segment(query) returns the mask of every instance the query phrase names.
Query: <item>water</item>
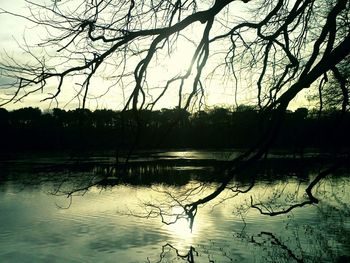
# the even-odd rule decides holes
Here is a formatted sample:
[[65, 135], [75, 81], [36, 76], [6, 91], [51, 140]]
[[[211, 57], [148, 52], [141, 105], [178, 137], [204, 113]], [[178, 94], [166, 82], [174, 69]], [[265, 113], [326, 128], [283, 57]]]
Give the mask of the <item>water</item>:
[[[302, 170], [302, 176], [298, 176], [300, 169], [289, 168], [289, 173], [281, 177], [280, 172], [275, 172], [273, 178], [269, 177], [259, 181], [251, 191], [232, 198], [232, 191], [227, 191], [214, 201], [200, 208], [191, 231], [187, 220], [181, 219], [175, 224], [167, 225], [161, 222], [160, 216], [143, 217], [151, 210], [162, 206], [162, 211], [170, 213], [181, 212], [178, 206], [169, 207], [172, 201], [170, 195], [181, 199], [186, 190], [201, 186], [195, 196], [192, 194], [189, 198], [197, 198], [213, 190], [217, 183], [211, 181], [206, 177], [202, 181], [203, 175], [219, 176], [215, 168], [199, 166], [158, 167], [158, 180], [146, 180], [142, 178], [154, 173], [153, 169], [139, 168], [129, 171], [128, 178], [109, 186], [98, 184], [87, 189], [82, 189], [99, 181], [99, 173], [106, 170], [93, 167], [84, 171], [68, 167], [56, 169], [41, 160], [36, 165], [26, 166], [25, 161], [16, 166], [14, 161], [2, 167], [0, 190], [0, 262], [259, 262], [346, 262], [346, 256], [350, 257], [350, 206], [350, 180], [346, 171], [340, 172], [321, 182], [314, 193], [321, 200], [320, 204], [296, 209], [291, 213], [275, 217], [263, 216], [255, 209], [249, 209], [252, 196], [255, 203], [272, 204], [278, 205], [267, 209], [279, 209], [281, 204], [287, 205], [298, 200], [303, 200], [303, 190], [307, 184], [307, 178], [315, 176], [312, 169]], [[188, 152], [184, 155], [174, 152], [159, 154], [166, 158], [170, 156], [189, 156], [193, 158], [214, 157], [212, 153], [202, 152], [199, 156], [192, 152]], [[244, 185], [244, 180], [236, 179], [231, 186]], [[72, 197], [67, 197], [67, 193], [78, 189], [84, 190], [72, 193]], [[230, 155], [221, 153], [220, 158]], [[133, 178], [140, 178], [139, 183]], [[174, 218], [164, 217], [170, 221]], [[168, 179], [162, 182], [163, 177]]]

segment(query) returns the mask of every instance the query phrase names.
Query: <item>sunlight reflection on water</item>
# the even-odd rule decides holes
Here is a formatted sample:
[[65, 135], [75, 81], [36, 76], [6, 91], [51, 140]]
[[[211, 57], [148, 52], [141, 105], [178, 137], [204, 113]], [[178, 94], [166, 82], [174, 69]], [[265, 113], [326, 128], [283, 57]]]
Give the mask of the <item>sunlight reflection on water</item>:
[[[263, 217], [255, 210], [247, 210], [251, 196], [257, 201], [275, 200], [279, 204], [289, 204], [294, 198], [303, 199], [303, 191], [297, 192], [298, 188], [306, 185], [291, 176], [287, 184], [285, 180], [259, 181], [255, 188], [246, 195], [240, 195], [230, 200], [229, 191], [214, 202], [199, 209], [192, 231], [188, 228], [189, 222], [183, 219], [172, 225], [161, 224], [160, 218], [142, 218], [125, 215], [129, 212], [140, 213], [145, 210], [142, 202], [164, 203], [167, 199], [161, 191], [171, 191], [175, 194], [180, 194], [188, 188], [203, 183], [191, 180], [185, 186], [176, 186], [159, 184], [150, 186], [119, 185], [105, 189], [98, 187], [92, 187], [83, 195], [74, 196], [69, 209], [61, 209], [57, 207], [67, 207], [71, 200], [65, 196], [57, 196], [50, 194], [57, 183], [46, 181], [42, 183], [24, 184], [19, 180], [3, 181], [0, 187], [0, 262], [149, 262], [183, 262], [174, 249], [163, 246], [170, 244], [177, 249], [181, 257], [193, 249], [199, 254], [194, 253], [197, 262], [229, 262], [236, 261], [245, 262], [260, 261], [281, 262], [294, 262], [302, 257], [306, 263], [322, 259], [326, 262], [350, 251], [347, 239], [350, 233], [349, 208], [350, 183], [347, 175], [324, 181], [317, 189], [317, 195], [326, 198], [317, 206], [312, 206], [296, 210], [292, 213], [277, 217]], [[198, 192], [198, 197], [210, 191], [215, 184], [205, 184], [204, 190]], [[70, 174], [72, 185], [82, 174]], [[189, 172], [196, 173], [195, 168], [190, 171], [184, 168], [183, 173]], [[181, 212], [177, 206], [170, 212]]]

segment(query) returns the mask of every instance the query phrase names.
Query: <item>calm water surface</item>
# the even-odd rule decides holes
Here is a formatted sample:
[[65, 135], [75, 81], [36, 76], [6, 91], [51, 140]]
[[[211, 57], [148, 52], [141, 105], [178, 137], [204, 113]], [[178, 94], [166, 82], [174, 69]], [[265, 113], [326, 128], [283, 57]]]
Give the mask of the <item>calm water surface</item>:
[[[281, 205], [292, 203], [296, 198], [303, 199], [303, 189], [306, 185], [305, 172], [302, 179], [292, 173], [285, 177], [259, 181], [252, 191], [233, 198], [229, 190], [213, 202], [199, 209], [192, 231], [188, 228], [187, 220], [181, 220], [172, 225], [163, 224], [159, 217], [148, 219], [127, 215], [133, 213], [140, 216], [145, 210], [144, 201], [159, 204], [165, 203], [168, 197], [160, 192], [181, 193], [184, 189], [199, 185], [201, 173], [214, 173], [210, 167], [176, 167], [176, 173], [168, 169], [164, 172], [165, 176], [185, 177], [180, 184], [173, 183], [125, 183], [106, 188], [94, 186], [83, 192], [77, 192], [72, 199], [59, 193], [84, 187], [96, 177], [96, 169], [81, 171], [66, 169], [55, 171], [49, 171], [32, 169], [2, 169], [0, 188], [0, 262], [346, 262], [346, 257], [350, 257], [350, 206], [350, 182], [348, 173], [344, 171], [325, 180], [315, 189], [315, 194], [321, 201], [319, 205], [300, 208], [286, 215], [275, 217], [263, 216], [256, 210], [247, 208], [252, 197], [256, 200], [265, 204], [276, 203]], [[197, 154], [193, 152], [169, 152], [162, 157], [201, 158], [209, 155], [211, 159], [214, 154], [206, 152]], [[207, 183], [204, 192], [212, 190], [216, 183]], [[307, 170], [306, 178], [316, 176], [312, 171]], [[225, 158], [229, 154], [221, 153], [220, 158]], [[141, 176], [135, 172], [134, 177]]]

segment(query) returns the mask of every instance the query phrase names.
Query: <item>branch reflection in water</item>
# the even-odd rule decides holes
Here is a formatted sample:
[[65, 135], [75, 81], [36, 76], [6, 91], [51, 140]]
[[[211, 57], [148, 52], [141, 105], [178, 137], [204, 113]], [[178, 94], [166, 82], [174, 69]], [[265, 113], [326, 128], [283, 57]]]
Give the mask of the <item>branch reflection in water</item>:
[[[254, 169], [236, 177], [220, 200], [210, 203], [198, 210], [192, 230], [184, 212], [183, 202], [199, 198], [216, 186], [216, 181], [221, 176], [217, 167], [178, 167], [174, 169], [169, 167], [133, 166], [125, 173], [119, 175], [109, 166], [84, 165], [80, 166], [56, 165], [44, 165], [42, 162], [30, 171], [22, 164], [5, 170], [1, 186], [0, 211], [2, 215], [0, 231], [0, 254], [2, 258], [7, 259], [20, 248], [27, 258], [33, 249], [38, 251], [39, 258], [35, 258], [35, 262], [45, 262], [41, 259], [48, 257], [48, 246], [57, 255], [74, 262], [80, 262], [77, 256], [110, 262], [120, 261], [125, 262], [228, 262], [236, 261], [245, 262], [311, 262], [320, 261], [341, 262], [349, 256], [349, 186], [348, 170], [340, 170], [320, 182], [312, 193], [320, 200], [319, 204], [296, 209], [290, 213], [274, 217], [263, 217], [257, 209], [251, 209], [251, 198], [266, 211], [274, 211], [305, 199], [305, 188], [318, 172], [310, 166], [284, 165], [265, 166], [264, 171]], [[237, 193], [236, 189], [248, 189], [251, 184], [249, 172], [265, 173], [247, 193]], [[21, 230], [23, 225], [32, 225], [31, 230]], [[15, 220], [11, 217], [17, 213], [23, 214]], [[62, 208], [70, 205], [69, 209], [57, 209], [55, 204]], [[162, 216], [167, 225], [160, 222], [159, 216]], [[23, 238], [18, 238], [18, 232], [22, 231]]]
[[[341, 202], [338, 203], [327, 204], [320, 207], [314, 220], [320, 224], [306, 224], [299, 215], [290, 215], [285, 222], [284, 233], [277, 231], [275, 233], [264, 231], [248, 231], [246, 223], [243, 227], [240, 232], [233, 232], [232, 239], [236, 244], [239, 239], [241, 244], [246, 244], [252, 253], [250, 260], [254, 259], [255, 262], [349, 262], [350, 258], [348, 254], [336, 254], [341, 251], [334, 250], [334, 244], [344, 244], [347, 250], [349, 247], [347, 240], [349, 236], [349, 226], [350, 206]], [[187, 252], [180, 252], [179, 249], [168, 243], [163, 246], [160, 255], [160, 260], [156, 262], [175, 262], [177, 259], [191, 263], [198, 262], [236, 262], [241, 261], [246, 262], [244, 255], [239, 249], [241, 247], [233, 246], [227, 239], [227, 243], [216, 244], [214, 240], [205, 245], [199, 245], [197, 248], [190, 246]], [[207, 257], [208, 261], [203, 260]]]

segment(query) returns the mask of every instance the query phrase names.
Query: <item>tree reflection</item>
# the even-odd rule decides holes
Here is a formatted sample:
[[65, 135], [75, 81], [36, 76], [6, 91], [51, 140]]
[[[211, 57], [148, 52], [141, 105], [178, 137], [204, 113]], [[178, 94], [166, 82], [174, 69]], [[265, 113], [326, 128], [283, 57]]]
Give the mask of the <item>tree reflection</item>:
[[[318, 220], [321, 224], [312, 225], [298, 220], [297, 216], [290, 216], [286, 222], [284, 231], [276, 233], [265, 231], [255, 232], [246, 228], [245, 222], [241, 232], [233, 232], [232, 238], [232, 242], [218, 243], [209, 240], [207, 245], [190, 246], [185, 252], [180, 252], [177, 247], [169, 243], [165, 244], [161, 249], [159, 260], [152, 261], [148, 258], [148, 262], [155, 262], [159, 263], [172, 262], [235, 262], [239, 261], [246, 262], [264, 262], [296, 262], [300, 263], [305, 262], [349, 262], [350, 256], [347, 252], [349, 247], [347, 240], [349, 233], [346, 224], [346, 219], [349, 215], [350, 210], [348, 209], [338, 217], [340, 210], [332, 206], [326, 205], [322, 205], [317, 214]], [[243, 252], [243, 257], [237, 249], [244, 247], [246, 251]], [[339, 250], [339, 244], [345, 248]]]
[[[286, 218], [285, 225], [285, 229], [281, 229], [274, 232], [264, 230], [254, 231], [256, 227], [249, 217], [247, 210], [249, 210], [249, 200], [245, 204], [237, 205], [235, 213], [241, 212], [243, 219], [243, 229], [239, 232], [233, 232], [234, 245], [238, 240], [250, 247], [245, 250], [252, 251], [257, 262], [347, 262], [350, 260], [348, 238], [350, 234], [348, 227], [348, 219], [350, 215], [350, 207], [347, 201], [350, 198], [348, 188], [350, 180], [346, 177], [338, 177], [337, 173], [319, 183], [314, 193], [317, 198], [322, 201], [319, 205], [306, 210], [307, 216], [303, 211], [297, 210], [292, 210], [296, 213], [289, 212]], [[228, 262], [240, 260], [237, 252], [237, 248], [233, 247], [226, 243], [220, 243], [216, 244], [209, 241], [210, 245], [191, 246], [187, 253], [179, 253], [178, 249], [172, 245], [167, 244], [162, 250], [159, 262], [174, 262], [177, 260], [164, 256], [170, 254], [169, 250], [179, 258], [185, 260], [192, 259], [186, 262]], [[282, 208], [285, 202], [291, 202], [302, 198], [303, 187], [306, 184], [298, 181], [280, 182], [276, 181], [269, 184], [271, 185], [263, 184], [267, 198], [261, 201], [260, 205], [262, 206], [263, 202], [277, 204], [280, 202]], [[208, 261], [202, 259], [203, 254], [207, 255]], [[257, 182], [255, 190], [259, 188], [259, 182]], [[231, 199], [227, 199], [226, 202], [230, 203]], [[313, 219], [309, 222], [311, 214]], [[286, 187], [294, 184], [294, 187]], [[271, 188], [270, 192], [266, 188]], [[316, 225], [312, 222], [318, 222]]]
[[[168, 243], [163, 246], [162, 245], [162, 250], [160, 254], [160, 260], [156, 262], [158, 263], [165, 262], [164, 260], [170, 259], [169, 258], [171, 253], [174, 252], [177, 258], [186, 261], [190, 263], [195, 263], [195, 256], [198, 256], [198, 252], [196, 251], [194, 247], [190, 246], [189, 251], [185, 254], [181, 254], [177, 248], [176, 248], [172, 245]], [[148, 262], [152, 262], [149, 260], [148, 258]]]
[[[197, 212], [195, 221], [187, 221], [187, 226], [193, 227], [195, 233], [184, 234], [176, 228], [167, 232], [173, 239], [165, 241], [157, 258], [151, 257], [148, 262], [225, 262], [251, 260], [255, 257], [257, 261], [274, 262], [346, 262], [350, 249], [348, 242], [349, 233], [348, 220], [350, 213], [349, 202], [350, 198], [348, 170], [334, 170], [330, 176], [322, 178], [314, 189], [312, 193], [319, 201], [318, 205], [305, 206], [304, 209], [294, 209], [286, 213], [281, 213], [279, 218], [269, 217], [265, 222], [277, 222], [284, 219], [285, 225], [278, 225], [278, 229], [264, 224], [264, 220], [258, 219], [260, 211], [251, 205], [251, 199], [262, 211], [273, 212], [283, 210], [291, 204], [302, 202], [307, 197], [305, 193], [310, 178], [316, 178], [320, 172], [308, 164], [303, 169], [292, 164], [279, 169], [277, 164], [270, 167], [268, 163], [263, 163], [259, 169], [251, 168], [250, 172], [260, 175], [260, 179], [254, 179], [246, 173], [239, 175], [228, 186], [221, 198]], [[217, 169], [184, 169], [172, 170], [165, 167], [162, 171], [159, 166], [156, 178], [152, 180], [151, 170], [135, 167], [129, 172], [134, 174], [111, 174], [107, 166], [97, 168], [93, 166], [80, 172], [79, 166], [74, 169], [65, 165], [54, 172], [47, 171], [53, 168], [40, 165], [31, 172], [24, 172], [22, 177], [17, 177], [19, 189], [46, 186], [42, 188], [51, 194], [68, 197], [67, 202], [61, 208], [78, 205], [74, 203], [74, 195], [88, 195], [92, 192], [106, 191], [125, 185], [129, 188], [138, 189], [146, 194], [124, 199], [130, 202], [127, 209], [116, 211], [123, 215], [131, 215], [144, 218], [161, 217], [166, 224], [178, 224], [188, 219], [183, 203], [190, 202], [206, 196], [218, 183], [211, 179], [219, 174]], [[228, 219], [228, 215], [234, 216], [236, 220], [242, 219], [242, 229], [237, 229], [228, 224], [223, 230], [225, 234], [224, 240], [210, 237], [210, 228], [217, 229], [224, 220]], [[215, 212], [221, 209], [214, 219], [213, 224], [203, 224], [202, 212]], [[204, 241], [192, 237], [198, 233], [198, 229], [205, 229]], [[16, 174], [10, 171], [5, 175], [6, 180], [13, 181]], [[180, 245], [174, 241], [183, 239], [184, 245]], [[224, 204], [224, 208], [216, 204]], [[110, 174], [110, 179], [105, 175]]]
[[[118, 185], [147, 186], [156, 194], [157, 198], [141, 201], [141, 209], [136, 210], [130, 209], [127, 214], [139, 217], [149, 218], [160, 217], [164, 224], [173, 224], [182, 219], [188, 219], [188, 226], [192, 229], [200, 203], [206, 203], [206, 199], [213, 193], [213, 189], [217, 188], [218, 183], [225, 179], [226, 174], [214, 167], [203, 169], [192, 168], [188, 170], [175, 169], [168, 166], [146, 164], [140, 166], [136, 165], [121, 173], [118, 168], [110, 165], [93, 165], [89, 166], [84, 163], [82, 165], [76, 164], [55, 169], [51, 166], [44, 168], [40, 173], [46, 176], [32, 177], [25, 177], [23, 183], [29, 185], [37, 180], [45, 182], [45, 180], [51, 181], [53, 185], [50, 193], [54, 195], [65, 196], [70, 199], [76, 195], [84, 195], [93, 187], [98, 187], [101, 191]], [[257, 163], [236, 176], [234, 180], [227, 183], [223, 192], [210, 204], [214, 207], [219, 204], [235, 199], [239, 205], [234, 210], [236, 214], [244, 215], [251, 207], [264, 215], [275, 216], [289, 213], [297, 208], [319, 203], [322, 199], [327, 200], [331, 197], [328, 190], [323, 193], [320, 189], [322, 183], [328, 176], [332, 177], [337, 170], [347, 159], [342, 159], [337, 163], [323, 170], [315, 175], [307, 176], [312, 170], [312, 163], [305, 161], [305, 166], [296, 166], [297, 161], [291, 160], [289, 164], [282, 160], [281, 170], [276, 163], [269, 164], [269, 160]], [[80, 171], [83, 166], [84, 170]]]

